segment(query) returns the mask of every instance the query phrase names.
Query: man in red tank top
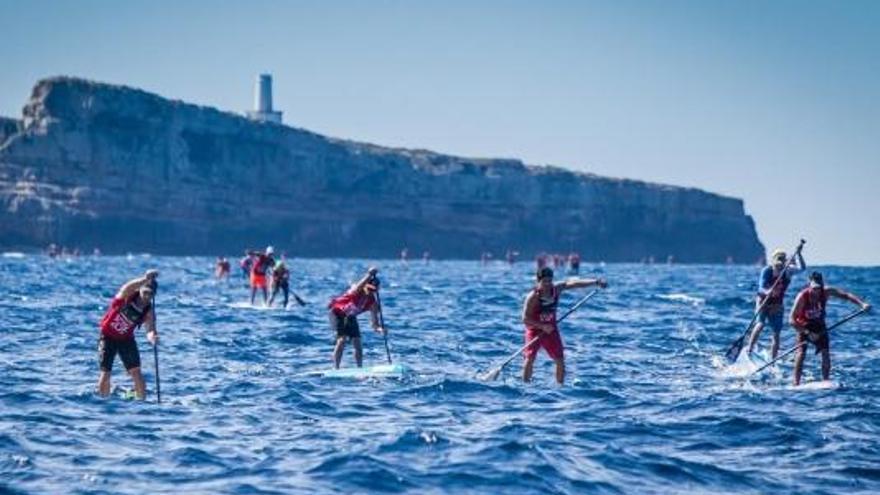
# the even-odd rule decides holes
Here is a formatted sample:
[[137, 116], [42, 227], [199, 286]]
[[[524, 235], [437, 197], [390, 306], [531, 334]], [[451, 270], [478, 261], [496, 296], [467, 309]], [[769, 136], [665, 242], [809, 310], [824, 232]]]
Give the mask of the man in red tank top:
[[97, 389], [102, 397], [110, 394], [112, 365], [118, 353], [124, 365], [132, 378], [137, 399], [145, 399], [145, 384], [140, 369], [140, 357], [134, 333], [138, 326], [142, 324], [146, 325], [148, 341], [155, 346], [158, 341], [158, 335], [155, 324], [155, 317], [152, 303], [157, 285], [156, 280], [159, 273], [155, 270], [150, 270], [142, 277], [133, 279], [122, 286], [111, 302], [110, 306], [101, 321], [98, 348], [100, 367], [100, 372]]
[[831, 367], [830, 348], [830, 342], [826, 326], [826, 305], [829, 297], [833, 297], [851, 302], [868, 311], [871, 306], [854, 295], [839, 289], [825, 286], [822, 274], [814, 271], [810, 276], [809, 284], [796, 297], [790, 316], [790, 324], [798, 331], [797, 344], [805, 344], [796, 351], [794, 367], [794, 386], [799, 385], [801, 380], [803, 364], [806, 354], [807, 342], [812, 343], [816, 348], [816, 353], [821, 353], [821, 367], [823, 380], [829, 380]]
[[561, 385], [564, 381], [565, 372], [564, 359], [564, 348], [556, 322], [556, 313], [559, 297], [564, 290], [571, 289], [598, 286], [604, 289], [607, 285], [604, 279], [572, 279], [557, 284], [553, 283], [553, 270], [546, 266], [537, 270], [537, 285], [528, 294], [525, 298], [522, 315], [522, 320], [525, 326], [525, 344], [540, 336], [538, 340], [526, 348], [523, 354], [525, 359], [522, 375], [524, 381], [529, 382], [532, 376], [534, 363], [539, 349], [543, 347], [549, 356], [554, 360], [556, 367], [556, 381]]
[[263, 302], [263, 306], [267, 305], [268, 291], [267, 273], [271, 272], [275, 265], [274, 250], [273, 246], [268, 246], [264, 254], [257, 251], [249, 251], [248, 254], [252, 257], [253, 261], [250, 270], [251, 300], [250, 298], [251, 305], [253, 305], [257, 289], [262, 290]]
[[330, 326], [336, 333], [336, 342], [333, 355], [334, 364], [337, 369], [339, 368], [346, 340], [351, 340], [354, 348], [354, 355], [357, 367], [362, 367], [362, 353], [361, 336], [357, 320], [357, 315], [370, 310], [372, 326], [377, 333], [384, 334], [385, 330], [379, 323], [376, 293], [379, 287], [376, 268], [371, 267], [363, 278], [350, 287], [345, 293], [331, 300], [328, 306]]

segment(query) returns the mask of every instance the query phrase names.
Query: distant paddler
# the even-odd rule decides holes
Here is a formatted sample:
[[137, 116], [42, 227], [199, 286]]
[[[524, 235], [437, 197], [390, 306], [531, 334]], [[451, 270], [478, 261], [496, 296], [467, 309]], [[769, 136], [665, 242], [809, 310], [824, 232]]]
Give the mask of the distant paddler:
[[263, 254], [257, 251], [249, 251], [248, 254], [253, 260], [250, 273], [251, 299], [250, 301], [253, 306], [257, 289], [262, 290], [263, 304], [266, 305], [268, 298], [267, 290], [268, 285], [267, 278], [267, 272], [273, 269], [275, 264], [274, 255], [274, 247], [268, 246]]
[[753, 352], [759, 337], [765, 326], [769, 326], [772, 331], [771, 344], [771, 358], [775, 359], [778, 355], [780, 340], [780, 333], [783, 326], [785, 293], [791, 282], [792, 276], [805, 270], [806, 266], [802, 254], [802, 250], [799, 246], [794, 255], [797, 266], [786, 266], [790, 264], [786, 254], [783, 250], [777, 249], [772, 253], [771, 264], [763, 268], [759, 277], [756, 301], [756, 310], [758, 314], [758, 320], [752, 331], [749, 342], [748, 354]]
[[249, 253], [252, 251], [246, 250], [244, 256], [239, 261], [239, 266], [241, 270], [242, 276], [245, 280], [247, 284], [249, 281], [252, 265], [253, 267], [253, 256]]
[[272, 306], [274, 300], [279, 290], [283, 292], [283, 308], [287, 308], [289, 293], [289, 280], [290, 272], [286, 265], [284, 256], [281, 257], [283, 258], [276, 263], [272, 271], [272, 290], [268, 305]]
[[225, 257], [221, 256], [217, 258], [215, 265], [215, 275], [218, 280], [228, 279], [231, 270], [231, 266], [229, 261]]
[[522, 320], [525, 326], [525, 344], [531, 343], [525, 349], [523, 353], [525, 360], [522, 373], [522, 377], [525, 382], [529, 382], [532, 377], [534, 364], [539, 348], [543, 348], [555, 363], [556, 369], [555, 374], [557, 383], [562, 384], [565, 376], [564, 353], [564, 346], [557, 325], [557, 308], [560, 296], [565, 290], [595, 286], [602, 288], [608, 287], [605, 279], [574, 279], [554, 284], [553, 280], [554, 272], [550, 267], [544, 267], [536, 271], [537, 284], [526, 296], [523, 307]]
[[133, 381], [136, 397], [143, 400], [145, 396], [145, 384], [140, 368], [141, 364], [140, 355], [134, 335], [136, 328], [142, 324], [147, 328], [147, 340], [155, 346], [159, 339], [155, 323], [155, 316], [152, 303], [158, 285], [156, 281], [158, 270], [148, 270], [144, 276], [130, 281], [123, 285], [112, 300], [108, 309], [100, 323], [100, 333], [98, 345], [100, 372], [98, 383], [98, 393], [102, 396], [109, 396], [111, 387], [111, 369], [117, 353]]
[[331, 300], [328, 306], [330, 327], [336, 332], [336, 341], [333, 356], [335, 368], [339, 368], [346, 341], [351, 340], [354, 350], [354, 355], [357, 367], [362, 367], [362, 351], [361, 336], [356, 316], [366, 311], [370, 311], [372, 327], [378, 334], [384, 334], [385, 331], [379, 320], [379, 308], [377, 302], [377, 292], [379, 288], [379, 281], [376, 268], [371, 267], [365, 276], [353, 285], [343, 294]]
[[579, 271], [581, 260], [579, 253], [571, 252], [568, 257], [569, 273], [577, 275]]
[[798, 332], [794, 366], [794, 386], [800, 385], [802, 369], [808, 343], [812, 343], [816, 349], [816, 353], [821, 355], [821, 369], [823, 381], [829, 379], [831, 366], [829, 334], [826, 325], [826, 305], [829, 297], [833, 297], [850, 302], [859, 306], [864, 311], [869, 311], [871, 306], [856, 296], [840, 289], [825, 286], [822, 273], [813, 271], [809, 278], [809, 284], [797, 295], [790, 316], [790, 323]]

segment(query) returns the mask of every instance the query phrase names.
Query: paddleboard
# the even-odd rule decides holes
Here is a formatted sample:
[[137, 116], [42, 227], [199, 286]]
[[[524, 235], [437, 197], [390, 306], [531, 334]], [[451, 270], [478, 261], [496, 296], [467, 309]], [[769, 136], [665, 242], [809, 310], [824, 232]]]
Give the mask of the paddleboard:
[[408, 372], [408, 368], [401, 364], [385, 364], [359, 368], [347, 368], [324, 370], [307, 373], [306, 375], [317, 376], [321, 376], [327, 378], [350, 378], [355, 379], [378, 378], [401, 378]]
[[804, 383], [798, 386], [791, 386], [790, 389], [793, 390], [811, 391], [826, 390], [831, 390], [839, 388], [839, 383], [832, 380], [818, 380]]

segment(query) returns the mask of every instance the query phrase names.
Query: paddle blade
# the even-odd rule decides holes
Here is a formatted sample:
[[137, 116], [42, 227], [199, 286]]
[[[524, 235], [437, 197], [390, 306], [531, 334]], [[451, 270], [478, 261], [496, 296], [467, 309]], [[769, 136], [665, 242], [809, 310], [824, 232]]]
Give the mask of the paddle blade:
[[729, 362], [732, 363], [736, 362], [741, 352], [743, 345], [744, 341], [744, 337], [740, 337], [739, 339], [732, 344], [726, 353], [726, 357]]
[[294, 294], [294, 298], [296, 301], [300, 306], [304, 306], [306, 305], [305, 301], [298, 296]]
[[480, 376], [479, 375], [479, 379], [483, 381], [496, 381], [502, 370], [501, 366], [496, 368], [491, 370]]

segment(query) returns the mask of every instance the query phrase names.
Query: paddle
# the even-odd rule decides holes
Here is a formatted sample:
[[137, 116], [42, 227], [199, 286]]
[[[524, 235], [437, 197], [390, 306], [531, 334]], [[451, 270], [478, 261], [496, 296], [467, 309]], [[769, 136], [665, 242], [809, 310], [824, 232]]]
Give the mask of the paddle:
[[[493, 381], [497, 379], [504, 367], [505, 367], [515, 358], [540, 339], [542, 335], [539, 335], [532, 339], [510, 356], [498, 366], [492, 369], [480, 376], [478, 378], [484, 381]], [[558, 319], [556, 323], [560, 323], [592, 297], [600, 291], [596, 289], [591, 292], [582, 298], [567, 311], [563, 316]]]
[[[157, 398], [157, 404], [161, 404], [160, 378], [159, 369], [158, 346], [158, 341], [153, 345], [154, 357], [154, 362]], [[155, 290], [152, 299], [152, 309], [154, 321], [154, 329], [156, 324], [156, 319]], [[153, 284], [156, 289], [158, 284], [157, 284], [154, 280]]]
[[383, 330], [384, 343], [388, 364], [392, 364], [392, 360], [389, 347], [387, 333], [387, 329], [385, 329], [380, 296], [378, 288], [377, 286], [376, 295], [376, 301], [378, 317], [380, 326]]
[[[752, 372], [749, 376], [752, 376], [771, 366], [806, 345], [809, 341], [805, 341], [796, 345], [783, 353], [776, 358]], [[869, 308], [858, 310], [848, 315], [827, 328], [825, 332], [829, 332], [835, 328], [869, 311]]]
[[[725, 355], [729, 362], [735, 362], [741, 352], [745, 339], [749, 334], [767, 302], [771, 299], [766, 296], [757, 309], [742, 335], [731, 344], [726, 351]], [[767, 292], [768, 294], [772, 293], [778, 283], [784, 279], [786, 273], [797, 256], [799, 256], [806, 241], [801, 239], [795, 251], [783, 268], [780, 274], [776, 279]]]
[[295, 293], [296, 292], [290, 291], [295, 301], [301, 306], [305, 306], [306, 304], [306, 302]]

